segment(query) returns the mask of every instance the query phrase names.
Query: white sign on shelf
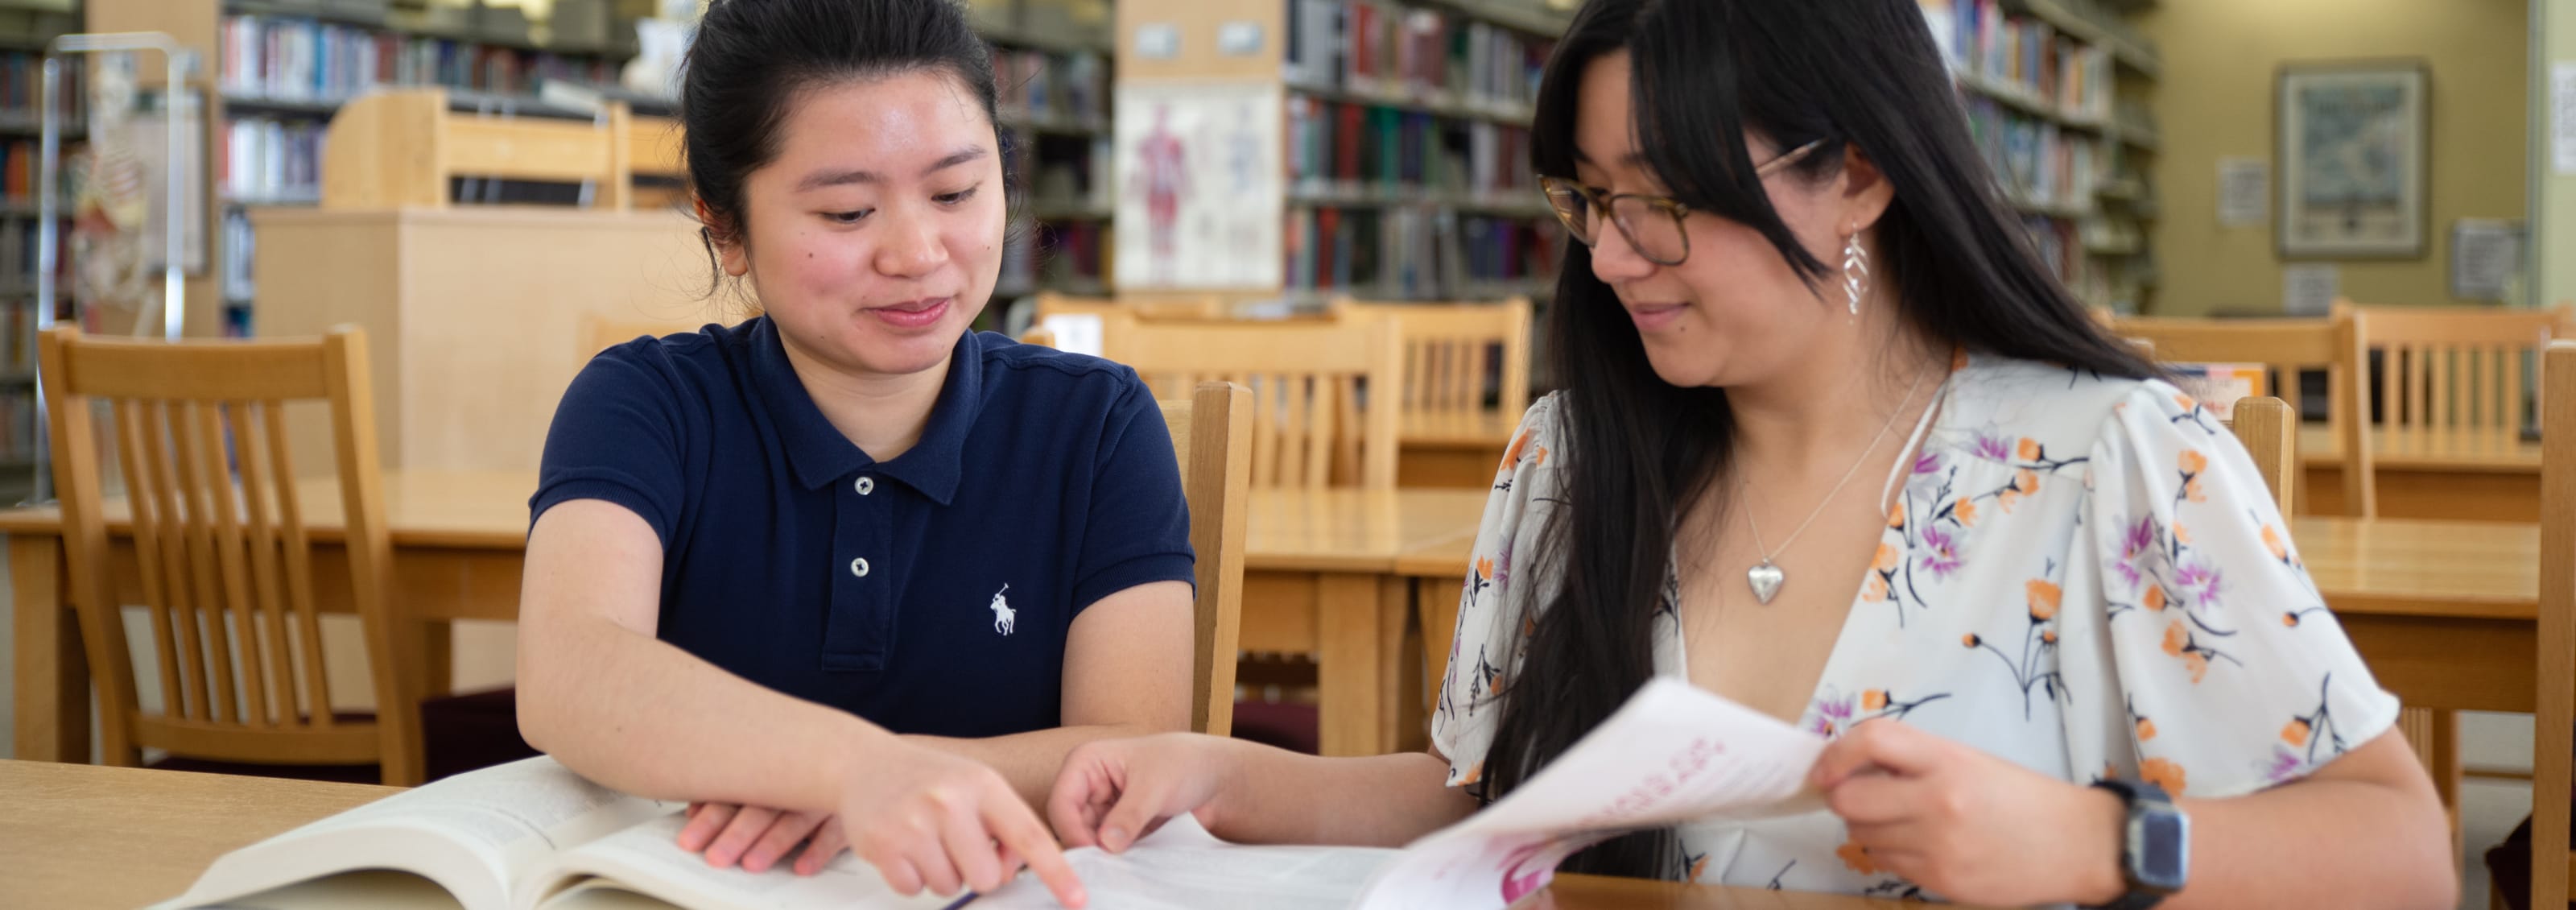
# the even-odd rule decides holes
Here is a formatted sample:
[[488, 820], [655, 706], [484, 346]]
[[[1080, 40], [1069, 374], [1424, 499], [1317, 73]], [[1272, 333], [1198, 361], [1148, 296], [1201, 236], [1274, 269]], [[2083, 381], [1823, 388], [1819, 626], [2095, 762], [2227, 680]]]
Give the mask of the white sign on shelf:
[[2218, 160], [2218, 219], [2221, 227], [2261, 227], [2269, 221], [2270, 163], [2267, 159], [2247, 157], [2224, 157]]
[[2466, 300], [2503, 302], [2508, 299], [2514, 279], [2520, 270], [2522, 230], [2513, 223], [2500, 219], [2462, 218], [2453, 223], [2450, 271], [2451, 296]]
[[2284, 269], [2284, 313], [2291, 316], [2324, 316], [2330, 313], [2333, 301], [2339, 296], [2340, 267], [2330, 264], [2292, 264]]
[[2553, 171], [2559, 176], [2576, 176], [2576, 62], [2560, 61], [2550, 64], [2550, 99]]

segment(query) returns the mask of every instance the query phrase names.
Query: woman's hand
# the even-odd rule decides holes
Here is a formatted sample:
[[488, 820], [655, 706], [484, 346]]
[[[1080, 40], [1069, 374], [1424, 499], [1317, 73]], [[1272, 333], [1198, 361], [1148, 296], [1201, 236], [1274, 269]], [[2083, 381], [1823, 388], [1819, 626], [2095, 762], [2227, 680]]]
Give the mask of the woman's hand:
[[1196, 813], [1201, 823], [1213, 826], [1215, 803], [1231, 770], [1231, 740], [1197, 734], [1176, 733], [1137, 738], [1093, 741], [1069, 752], [1051, 794], [1047, 813], [1066, 846], [1098, 846], [1112, 853], [1121, 852], [1182, 813]]
[[1845, 858], [1857, 865], [1864, 861], [1949, 899], [1965, 903], [2015, 906], [2056, 902], [2107, 903], [2126, 892], [2121, 860], [2125, 806], [2108, 792], [2059, 780], [1895, 721], [1879, 720], [1859, 725], [1826, 747], [1810, 774], [1810, 783], [1823, 791], [1833, 812], [1846, 822], [1853, 841], [1867, 856]]
[[987, 893], [1011, 879], [1025, 863], [1065, 907], [1082, 908], [1086, 894], [1045, 826], [998, 773], [983, 764], [925, 747], [889, 740], [884, 751], [852, 766], [839, 801], [840, 811], [830, 816], [719, 803], [694, 803], [677, 841], [683, 849], [704, 853], [711, 866], [724, 867], [739, 861], [746, 871], [763, 872], [801, 843], [806, 845], [795, 866], [797, 874], [812, 875], [846, 848], [868, 861], [895, 890], [908, 896], [927, 890], [950, 897], [964, 890]]
[[836, 816], [829, 819], [815, 814], [720, 803], [692, 803], [687, 811], [688, 821], [676, 839], [682, 849], [702, 854], [710, 865], [721, 869], [739, 862], [745, 872], [765, 872], [801, 844], [806, 846], [792, 868], [796, 875], [814, 875], [849, 845]]

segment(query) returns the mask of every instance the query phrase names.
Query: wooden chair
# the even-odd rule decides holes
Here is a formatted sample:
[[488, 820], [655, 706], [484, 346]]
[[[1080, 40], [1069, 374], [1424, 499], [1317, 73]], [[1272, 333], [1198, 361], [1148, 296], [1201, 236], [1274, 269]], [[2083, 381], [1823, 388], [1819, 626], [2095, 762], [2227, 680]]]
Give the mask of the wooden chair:
[[2292, 515], [2297, 464], [2297, 414], [2286, 401], [2277, 397], [2263, 396], [2237, 400], [2233, 406], [2231, 429], [2254, 461], [2282, 516]]
[[1200, 383], [1187, 399], [1160, 402], [1179, 462], [1189, 511], [1191, 544], [1197, 554], [1192, 729], [1215, 736], [1228, 736], [1232, 725], [1251, 475], [1252, 396], [1249, 389], [1225, 382]]
[[1401, 348], [1395, 325], [1383, 323], [1272, 323], [1250, 322], [1164, 323], [1112, 316], [1103, 329], [1106, 358], [1133, 366], [1161, 396], [1173, 395], [1211, 379], [1247, 386], [1252, 392], [1251, 483], [1257, 487], [1325, 488], [1353, 480], [1361, 487], [1391, 488], [1395, 485], [1400, 414], [1380, 397], [1400, 388]]
[[2576, 765], [2570, 742], [2576, 742], [2576, 342], [2560, 340], [2547, 347], [2543, 355], [2542, 440], [2543, 444], [2540, 579], [2537, 625], [2537, 680], [2532, 832], [2531, 905], [2536, 908], [2561, 908], [2568, 902], [2576, 857], [2569, 854], [2571, 765]]
[[[39, 337], [40, 371], [59, 482], [71, 589], [100, 701], [105, 762], [135, 766], [144, 747], [199, 758], [301, 765], [378, 763], [383, 783], [409, 786], [424, 778], [424, 753], [418, 706], [426, 682], [394, 594], [364, 333], [352, 327], [310, 340], [166, 343], [87, 337], [66, 326]], [[286, 445], [285, 401], [312, 399], [329, 403], [349, 561], [346, 572], [362, 626], [379, 710], [372, 720], [334, 718], [313, 588], [315, 576], [336, 572], [315, 566]], [[131, 516], [142, 602], [148, 608], [164, 711], [142, 714], [118, 594], [111, 564], [93, 404], [109, 406]]]
[[[1533, 319], [1531, 302], [1516, 296], [1500, 303], [1368, 303], [1340, 297], [1331, 303], [1331, 311], [1344, 318], [1385, 319], [1396, 322], [1404, 346], [1403, 409], [1408, 414], [1439, 413], [1471, 414], [1492, 409], [1515, 419], [1527, 408]], [[1497, 356], [1500, 360], [1499, 381], [1489, 387], [1486, 379]], [[1485, 404], [1490, 393], [1495, 403], [1490, 409]]]
[[[2160, 361], [2176, 363], [2244, 363], [2265, 365], [2273, 375], [2269, 385], [2290, 410], [2293, 433], [2297, 426], [2301, 397], [2298, 379], [2301, 369], [2324, 367], [2329, 373], [2328, 424], [2346, 458], [2341, 476], [2346, 513], [2360, 518], [2376, 515], [2369, 442], [2364, 423], [2351, 417], [2368, 412], [2368, 391], [2355, 364], [2366, 363], [2349, 319], [2191, 319], [2120, 317], [2110, 321], [2110, 332], [2139, 343]], [[2293, 469], [2281, 495], [2293, 498], [2302, 473]]]
[[2563, 314], [2554, 310], [2515, 310], [2347, 305], [2362, 363], [2376, 353], [2382, 452], [2418, 447], [2471, 449], [2483, 446], [2509, 447], [2527, 426], [2530, 406], [2541, 399], [2536, 362], [2543, 348], [2559, 333]]

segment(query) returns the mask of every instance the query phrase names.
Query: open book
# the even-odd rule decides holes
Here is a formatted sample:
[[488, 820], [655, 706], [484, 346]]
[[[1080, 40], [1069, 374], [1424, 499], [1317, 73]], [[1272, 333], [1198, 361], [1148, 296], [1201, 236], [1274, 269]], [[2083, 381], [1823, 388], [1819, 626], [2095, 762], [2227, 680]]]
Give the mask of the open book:
[[[1801, 786], [1824, 740], [1678, 681], [1660, 678], [1511, 796], [1402, 850], [1234, 845], [1216, 839], [1185, 814], [1118, 855], [1078, 848], [1066, 856], [1101, 910], [1338, 910], [1342, 908], [1499, 908], [1546, 884], [1556, 864], [1583, 847], [1622, 832], [1717, 816], [1758, 817], [1815, 810], [1821, 804]], [[708, 910], [923, 910], [1052, 908], [1055, 904], [1042, 885], [1026, 874], [990, 894], [955, 898], [898, 895], [865, 863], [846, 853], [812, 877], [713, 868], [676, 845], [681, 805], [631, 797], [591, 784], [545, 757], [448, 778], [299, 828], [223, 856], [183, 895], [155, 909], [302, 910], [351, 906], [480, 910], [637, 910], [675, 906]]]

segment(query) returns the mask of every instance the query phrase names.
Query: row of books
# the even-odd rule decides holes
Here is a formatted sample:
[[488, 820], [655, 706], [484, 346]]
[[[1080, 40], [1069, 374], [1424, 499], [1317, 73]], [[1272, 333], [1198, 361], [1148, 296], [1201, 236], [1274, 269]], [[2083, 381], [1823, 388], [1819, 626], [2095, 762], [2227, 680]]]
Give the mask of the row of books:
[[2113, 60], [2109, 49], [2068, 38], [2044, 21], [2004, 14], [1996, 0], [1920, 0], [1930, 28], [1952, 71], [1965, 82], [2051, 108], [2072, 119], [2099, 122], [2111, 118], [2113, 98]]
[[37, 444], [35, 429], [38, 412], [34, 388], [20, 386], [0, 392], [0, 462], [12, 467], [24, 465], [34, 458]]
[[1103, 55], [1091, 51], [1055, 52], [996, 47], [991, 50], [998, 91], [996, 104], [1005, 117], [1025, 117], [1042, 121], [1070, 121], [1106, 126], [1110, 102], [1110, 72]]
[[318, 199], [320, 188], [320, 169], [327, 129], [326, 123], [308, 120], [287, 120], [264, 117], [227, 118], [223, 126], [224, 141], [213, 163], [216, 181], [227, 199], [247, 201], [298, 201]]
[[1479, 120], [1454, 120], [1392, 107], [1332, 102], [1294, 94], [1288, 101], [1287, 168], [1294, 187], [1304, 193], [1351, 191], [1366, 187], [1395, 187], [1449, 193], [1537, 196], [1528, 160], [1528, 130]]
[[1005, 291], [1071, 283], [1107, 283], [1114, 231], [1110, 224], [1096, 220], [1034, 225], [1014, 230], [1006, 239], [998, 286]]
[[1482, 21], [1453, 17], [1432, 9], [1381, 0], [1287, 0], [1284, 75], [1290, 84], [1442, 100], [1498, 110], [1525, 110], [1534, 103], [1539, 74], [1553, 43]]
[[2062, 128], [2056, 122], [2029, 117], [1980, 98], [1970, 98], [1967, 107], [1972, 134], [2001, 183], [2017, 202], [2071, 216], [2091, 212], [2095, 193], [2106, 163], [2102, 142], [2090, 135]]
[[[12, 205], [36, 205], [41, 168], [41, 143], [38, 139], [29, 138], [0, 143], [0, 200]], [[66, 165], [57, 169], [56, 188], [58, 203], [67, 214], [73, 202], [72, 195], [76, 188], [71, 169]], [[83, 143], [67, 142], [61, 146], [62, 161], [69, 162], [77, 158], [83, 149]]]
[[219, 86], [225, 94], [291, 101], [335, 101], [354, 97], [377, 85], [430, 85], [503, 94], [532, 92], [536, 80], [545, 79], [612, 85], [617, 72], [607, 59], [593, 55], [567, 55], [333, 24], [297, 17], [225, 16], [220, 27]]
[[[0, 301], [20, 300], [33, 293], [41, 234], [35, 221], [30, 219], [8, 219], [0, 222]], [[59, 287], [64, 287], [70, 273], [68, 266], [71, 258], [71, 232], [63, 231], [56, 234], [56, 279]]]
[[255, 291], [252, 264], [255, 260], [255, 233], [246, 211], [237, 207], [225, 209], [222, 218], [222, 257], [219, 274], [223, 299], [228, 302], [251, 301]]
[[[43, 96], [41, 55], [27, 52], [0, 53], [0, 119], [31, 124], [43, 115], [40, 104]], [[84, 87], [83, 66], [65, 66], [60, 68], [57, 85], [58, 108], [69, 124], [82, 122], [86, 107], [87, 92]]]
[[1112, 140], [1105, 136], [1091, 137], [1041, 134], [1015, 130], [1008, 145], [1011, 151], [1010, 170], [1017, 182], [1016, 197], [1042, 209], [1105, 207], [1114, 199], [1115, 167]]
[[1564, 238], [1556, 222], [1468, 215], [1433, 208], [1400, 206], [1385, 208], [1349, 209], [1329, 207], [1290, 210], [1284, 232], [1286, 287], [1293, 292], [1337, 291], [1390, 299], [1454, 299], [1483, 295], [1470, 289], [1504, 282], [1525, 282], [1553, 275]]

